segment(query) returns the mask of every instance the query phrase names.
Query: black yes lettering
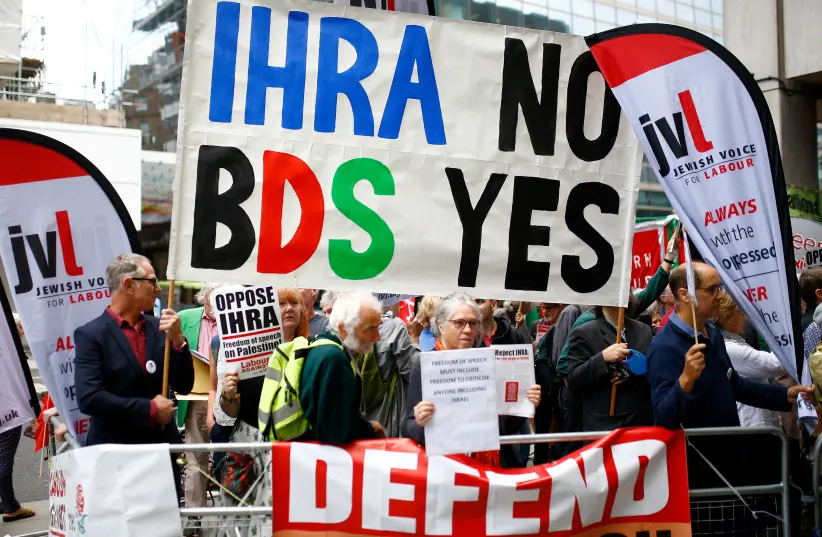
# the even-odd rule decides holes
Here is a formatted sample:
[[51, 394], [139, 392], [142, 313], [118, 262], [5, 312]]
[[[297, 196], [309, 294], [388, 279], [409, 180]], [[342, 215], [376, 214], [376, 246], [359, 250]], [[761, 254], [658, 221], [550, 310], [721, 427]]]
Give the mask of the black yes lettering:
[[614, 255], [613, 246], [584, 218], [584, 210], [589, 205], [596, 205], [603, 214], [619, 214], [619, 195], [611, 186], [601, 183], [588, 182], [577, 185], [570, 192], [566, 208], [566, 227], [589, 246], [597, 255], [597, 262], [591, 268], [584, 268], [581, 264], [578, 256], [567, 255], [563, 256], [561, 267], [562, 278], [571, 289], [579, 293], [589, 293], [597, 290], [605, 285], [613, 272]]

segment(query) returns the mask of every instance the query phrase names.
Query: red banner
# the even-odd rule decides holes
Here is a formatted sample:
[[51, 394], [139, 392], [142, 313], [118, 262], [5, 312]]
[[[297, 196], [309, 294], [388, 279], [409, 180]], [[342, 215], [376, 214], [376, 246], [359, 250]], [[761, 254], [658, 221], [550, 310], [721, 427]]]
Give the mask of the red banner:
[[637, 230], [634, 234], [632, 252], [631, 288], [644, 288], [661, 265], [664, 249], [666, 245], [664, 226], [644, 230]]
[[677, 537], [691, 536], [684, 432], [655, 428], [621, 429], [554, 463], [522, 469], [496, 469], [465, 456], [425, 457], [424, 450], [408, 439], [364, 441], [341, 447], [308, 443], [276, 443], [273, 448], [273, 532], [279, 537], [395, 535], [440, 536], [535, 535], [549, 533], [559, 536], [599, 537], [608, 533], [634, 535], [640, 532]]

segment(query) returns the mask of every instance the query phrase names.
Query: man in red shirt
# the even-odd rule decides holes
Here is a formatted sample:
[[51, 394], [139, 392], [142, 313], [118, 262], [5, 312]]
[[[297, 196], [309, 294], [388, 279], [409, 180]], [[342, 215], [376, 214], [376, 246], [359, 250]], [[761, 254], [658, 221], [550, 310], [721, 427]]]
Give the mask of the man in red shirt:
[[181, 439], [173, 420], [175, 406], [162, 389], [165, 338], [169, 338], [173, 344], [169, 361], [169, 383], [177, 393], [188, 394], [193, 387], [194, 375], [191, 356], [176, 313], [169, 309], [164, 310], [159, 320], [142, 312], [152, 310], [155, 298], [160, 291], [153, 267], [147, 258], [136, 254], [121, 254], [109, 265], [106, 272], [107, 283], [112, 295], [111, 304], [100, 316], [75, 331], [75, 380], [78, 405], [81, 411], [92, 418], [86, 445], [109, 443], [132, 444], [161, 443], [180, 443]]

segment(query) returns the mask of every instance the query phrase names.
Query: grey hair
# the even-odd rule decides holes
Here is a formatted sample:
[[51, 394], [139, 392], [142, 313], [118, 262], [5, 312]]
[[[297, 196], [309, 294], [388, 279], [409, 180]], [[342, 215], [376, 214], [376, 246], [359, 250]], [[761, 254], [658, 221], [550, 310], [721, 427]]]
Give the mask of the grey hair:
[[339, 325], [342, 324], [347, 332], [352, 334], [360, 320], [361, 309], [363, 306], [370, 307], [380, 314], [382, 313], [382, 306], [379, 300], [374, 297], [372, 293], [360, 291], [358, 292], [345, 292], [340, 294], [335, 302], [331, 313], [329, 317], [329, 322], [332, 332], [339, 334]]
[[323, 294], [320, 301], [320, 305], [323, 309], [327, 306], [333, 307], [337, 300], [340, 294], [338, 291], [327, 290]]
[[195, 298], [196, 303], [201, 305], [205, 305], [206, 301], [211, 293], [216, 289], [225, 285], [221, 283], [208, 283], [201, 289], [196, 293]]
[[481, 316], [479, 308], [476, 303], [474, 298], [468, 294], [463, 292], [455, 292], [443, 299], [437, 306], [435, 313], [435, 324], [437, 329], [435, 334], [438, 338], [442, 330], [442, 327], [453, 317], [455, 309], [461, 305], [467, 305], [473, 310], [479, 320]]
[[130, 277], [132, 278], [142, 276], [145, 272], [140, 266], [141, 263], [150, 264], [149, 258], [138, 254], [129, 253], [118, 255], [108, 266], [106, 270], [106, 282], [108, 287], [112, 294], [116, 294], [119, 290], [125, 278]]

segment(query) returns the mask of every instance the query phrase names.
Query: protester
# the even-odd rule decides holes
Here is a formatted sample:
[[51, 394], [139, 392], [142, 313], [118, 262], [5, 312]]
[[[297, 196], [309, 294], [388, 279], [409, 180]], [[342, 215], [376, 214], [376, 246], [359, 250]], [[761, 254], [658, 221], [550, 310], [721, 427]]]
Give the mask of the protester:
[[442, 298], [438, 296], [432, 296], [428, 295], [421, 298], [417, 303], [417, 309], [416, 314], [413, 319], [409, 322], [408, 327], [409, 336], [412, 342], [419, 345], [421, 351], [426, 352], [434, 350], [437, 337], [434, 332], [436, 328], [433, 322], [436, 308]]
[[[718, 300], [718, 311], [714, 321], [720, 329], [731, 364], [738, 374], [744, 378], [767, 384], [769, 380], [787, 375], [776, 356], [772, 353], [756, 350], [749, 345], [742, 336], [745, 323], [745, 315], [729, 295], [725, 294]], [[749, 406], [738, 401], [736, 404], [741, 426], [748, 427], [768, 426], [781, 427], [780, 415], [773, 411]]]
[[[531, 308], [531, 303], [527, 302], [511, 301], [504, 301], [501, 309], [507, 317], [509, 322], [513, 325], [518, 332], [525, 343], [533, 343], [534, 339], [530, 331], [526, 322], [526, 316]], [[496, 311], [495, 316], [499, 315], [500, 310]]]
[[[219, 355], [219, 337], [212, 341], [212, 355], [217, 364], [218, 396], [214, 404], [215, 425], [212, 429], [212, 442], [261, 443], [266, 441], [258, 426], [258, 407], [265, 379], [261, 376], [238, 381], [238, 375]], [[250, 499], [246, 504], [258, 507], [272, 507], [271, 488], [271, 451], [253, 454], [251, 463], [231, 454], [215, 453], [214, 462], [216, 479], [221, 482], [226, 481], [225, 475], [256, 476], [260, 479], [255, 490], [249, 491]], [[307, 338], [309, 333], [308, 315], [300, 292], [294, 288], [278, 288], [278, 296], [283, 343], [288, 343], [299, 337]], [[262, 518], [249, 519], [241, 514], [224, 520], [222, 525], [233, 529], [230, 537], [251, 537], [265, 534], [270, 528]], [[227, 494], [221, 494], [221, 500], [224, 506], [237, 506], [236, 500]]]
[[[620, 307], [596, 307], [595, 312], [596, 320], [580, 327], [572, 332], [569, 348], [569, 365], [568, 384], [570, 388], [581, 395], [583, 412], [581, 428], [585, 431], [608, 431], [624, 427], [649, 426], [654, 423], [648, 382], [644, 375], [629, 374], [620, 375], [620, 366], [624, 373], [628, 369], [622, 364], [631, 354], [631, 350], [646, 354], [653, 335], [650, 327], [633, 319], [625, 318], [621, 336], [621, 343], [616, 344], [617, 326]], [[614, 414], [610, 415], [612, 388], [617, 385], [616, 401]], [[637, 301], [632, 295], [631, 300]]]
[[[238, 372], [228, 367], [224, 360], [218, 359], [218, 378], [222, 380], [218, 388], [218, 399], [219, 407], [229, 419], [239, 418], [243, 425], [235, 430], [232, 441], [265, 441], [258, 428], [258, 410], [265, 377], [261, 376], [240, 380]], [[299, 337], [309, 338], [309, 325], [307, 307], [303, 300], [304, 295], [300, 290], [293, 288], [277, 288], [278, 294], [283, 343], [288, 343]]]
[[356, 360], [361, 373], [363, 386], [363, 405], [367, 418], [382, 424], [387, 438], [399, 438], [402, 418], [405, 411], [412, 363], [418, 359], [418, 350], [410, 340], [406, 326], [389, 308], [385, 308], [379, 328], [380, 340], [376, 343], [374, 351], [364, 354], [356, 354]]
[[0, 432], [0, 512], [4, 523], [12, 522], [32, 517], [37, 514], [34, 510], [21, 506], [16, 497], [13, 485], [13, 471], [16, 453], [20, 441], [22, 430], [22, 425]]
[[[168, 426], [174, 418], [174, 405], [162, 391], [165, 338], [172, 342], [169, 359], [169, 385], [176, 393], [187, 394], [191, 391], [194, 380], [192, 357], [177, 314], [171, 309], [164, 309], [159, 320], [142, 312], [151, 309], [160, 290], [154, 270], [147, 258], [136, 254], [121, 254], [106, 269], [107, 285], [111, 293], [111, 304], [99, 317], [76, 329], [74, 334], [75, 350], [74, 366], [77, 400], [80, 411], [91, 417], [87, 446], [109, 443], [134, 444], [164, 443], [179, 444], [181, 439], [176, 427]], [[179, 467], [172, 463], [178, 488], [180, 484]]]
[[538, 336], [538, 326], [541, 322], [550, 326], [555, 326], [559, 316], [566, 306], [565, 304], [553, 303], [540, 303], [540, 317], [531, 323], [529, 330], [532, 340], [536, 341]]
[[805, 312], [801, 317], [801, 328], [803, 332], [813, 323], [813, 318], [816, 307], [822, 302], [822, 267], [807, 268], [800, 276], [799, 284], [800, 297], [806, 306]]
[[[551, 351], [556, 330], [555, 326], [551, 328], [539, 341], [534, 351], [535, 381], [540, 386], [542, 397], [541, 404], [535, 409], [534, 424], [534, 432], [541, 434], [550, 433], [554, 427], [555, 413], [559, 411], [558, 400], [558, 392], [563, 381], [556, 373], [551, 357]], [[535, 443], [533, 462], [536, 466], [554, 460], [554, 445], [547, 443]], [[556, 419], [558, 426], [560, 420]]]
[[[693, 305], [687, 289], [685, 265], [673, 270], [670, 284], [676, 303], [676, 311], [670, 316], [670, 321], [649, 346], [648, 373], [651, 385], [655, 424], [674, 429], [682, 426], [686, 428], [736, 426], [740, 423], [735, 402], [742, 402], [750, 406], [786, 412], [801, 394], [811, 395], [812, 388], [808, 386], [796, 386], [788, 389], [754, 382], [742, 378], [733, 368], [720, 332], [710, 320], [718, 315], [719, 299], [725, 294], [718, 272], [707, 264], [694, 262], [693, 268], [697, 302]], [[694, 325], [699, 332], [699, 343], [694, 345]], [[696, 316], [691, 314], [692, 305]]]
[[[550, 353], [552, 374], [559, 378], [558, 389], [555, 389], [559, 426], [559, 432], [580, 432], [582, 428], [582, 400], [567, 385], [568, 364], [566, 359], [563, 363], [564, 369], [560, 370], [560, 361], [563, 351], [567, 352], [566, 345], [569, 341], [573, 326], [581, 315], [590, 308], [580, 305], [568, 305], [560, 313], [554, 327], [550, 332], [551, 340], [545, 344], [550, 344]], [[562, 442], [553, 445], [557, 456], [565, 456], [583, 445], [578, 442]], [[541, 341], [537, 349], [538, 355], [542, 344]], [[548, 432], [537, 428], [537, 433]]]
[[[209, 284], [202, 288], [195, 297], [196, 302], [202, 306], [179, 312], [181, 328], [190, 348], [209, 358], [213, 336], [218, 334], [217, 322], [211, 304], [211, 294], [220, 284]], [[185, 444], [206, 444], [210, 436], [210, 431], [214, 423], [213, 404], [216, 397], [216, 385], [209, 392], [208, 401], [178, 401], [178, 426], [183, 425], [185, 429]], [[207, 479], [196, 468], [189, 465], [186, 469], [185, 488], [186, 507], [206, 507]], [[209, 456], [208, 452], [186, 452], [186, 458], [189, 463], [195, 463], [200, 469], [208, 469]], [[216, 364], [213, 360], [209, 365], [209, 370], [214, 369], [216, 375]], [[195, 371], [200, 363], [197, 358], [193, 358]]]
[[675, 300], [673, 295], [671, 292], [669, 287], [666, 287], [661, 294], [657, 302], [658, 307], [657, 310], [661, 317], [668, 317], [670, 313], [674, 311], [675, 307]]
[[309, 324], [309, 331], [311, 338], [315, 337], [321, 333], [328, 332], [330, 329], [329, 320], [325, 315], [321, 315], [316, 312], [314, 307], [319, 291], [318, 289], [299, 289], [303, 303], [307, 312]]
[[320, 306], [323, 314], [327, 317], [329, 316], [333, 308], [333, 306], [340, 292], [336, 291], [326, 290], [322, 295], [320, 302]]
[[[466, 293], [454, 293], [445, 298], [438, 304], [435, 314], [435, 323], [440, 336], [435, 345], [436, 351], [464, 349], [472, 348], [475, 344], [481, 325], [481, 307]], [[414, 440], [424, 446], [425, 442], [424, 427], [436, 411], [433, 402], [422, 400], [422, 385], [420, 361], [413, 362], [408, 399], [408, 404], [402, 426], [403, 436]], [[499, 452], [486, 452], [471, 455], [489, 464], [508, 468], [522, 466], [515, 446], [503, 446]], [[525, 418], [510, 416], [499, 416], [499, 429], [501, 435], [518, 434]], [[527, 391], [527, 397], [535, 406], [539, 405], [541, 392], [538, 385], [534, 385]]]
[[[375, 342], [380, 341], [381, 305], [371, 293], [344, 293], [339, 296], [329, 319], [334, 331], [320, 334], [317, 339], [326, 339], [332, 343], [313, 347], [307, 352], [298, 381], [294, 385], [299, 386], [298, 398], [304, 416], [306, 431], [293, 441], [312, 441], [340, 445], [356, 440], [372, 438], [385, 435], [382, 426], [374, 421], [370, 422], [361, 417], [363, 383], [352, 355], [373, 353]], [[274, 442], [273, 425], [270, 421], [276, 414], [273, 407], [275, 403], [274, 388], [266, 389], [266, 383], [279, 383], [267, 375], [262, 382], [261, 389], [237, 389], [237, 375], [229, 372], [225, 375], [221, 397], [223, 409], [230, 416], [240, 416], [244, 421], [257, 424], [265, 440]], [[289, 337], [294, 338], [296, 327], [292, 319], [289, 323]], [[287, 315], [283, 314], [284, 332]]]
[[481, 326], [478, 336], [485, 346], [498, 345], [523, 344], [525, 341], [505, 315], [497, 319], [494, 314], [498, 306], [498, 301], [491, 299], [476, 299], [476, 303], [479, 309]]

